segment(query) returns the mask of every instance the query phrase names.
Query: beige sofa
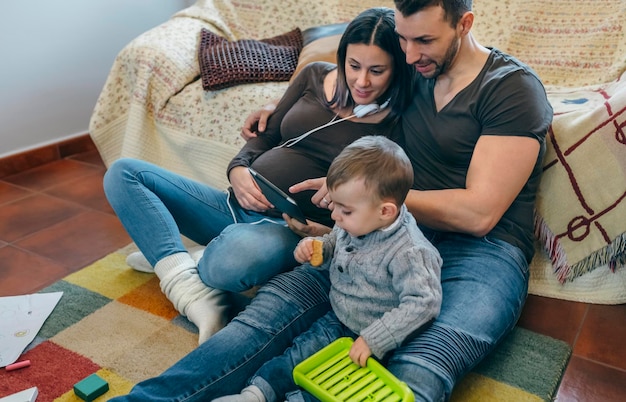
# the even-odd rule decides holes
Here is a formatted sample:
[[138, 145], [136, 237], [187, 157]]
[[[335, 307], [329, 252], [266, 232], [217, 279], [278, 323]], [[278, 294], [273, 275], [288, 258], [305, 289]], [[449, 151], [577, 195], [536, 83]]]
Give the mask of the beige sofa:
[[[570, 300], [612, 304], [626, 302], [626, 271], [615, 256], [623, 255], [626, 242], [626, 206], [620, 203], [620, 194], [626, 192], [624, 153], [618, 146], [625, 125], [626, 91], [623, 84], [626, 67], [626, 27], [622, 17], [626, 14], [626, 0], [605, 0], [600, 8], [591, 2], [528, 0], [474, 0], [476, 22], [473, 32], [481, 43], [507, 51], [533, 67], [543, 80], [555, 111], [555, 120], [550, 134], [546, 168], [538, 202], [538, 235], [548, 247], [549, 255], [540, 245], [531, 272], [530, 293]], [[353, 0], [324, 0], [313, 2], [298, 0], [198, 0], [194, 5], [176, 14], [166, 22], [141, 35], [122, 49], [115, 61], [92, 115], [90, 133], [107, 165], [121, 157], [134, 157], [150, 161], [182, 174], [221, 188], [227, 187], [225, 171], [228, 162], [243, 144], [239, 134], [244, 117], [284, 92], [288, 82], [251, 83], [214, 91], [202, 90], [198, 60], [198, 47], [201, 27], [231, 40], [268, 38], [297, 28], [301, 29], [348, 21], [364, 8], [383, 5], [393, 7], [393, 1]], [[584, 215], [584, 224], [572, 229], [572, 222]], [[600, 198], [597, 189], [600, 182], [608, 193]], [[592, 233], [580, 240], [580, 227]], [[589, 144], [588, 150], [573, 147], [579, 143]], [[609, 132], [591, 136], [600, 128]]]

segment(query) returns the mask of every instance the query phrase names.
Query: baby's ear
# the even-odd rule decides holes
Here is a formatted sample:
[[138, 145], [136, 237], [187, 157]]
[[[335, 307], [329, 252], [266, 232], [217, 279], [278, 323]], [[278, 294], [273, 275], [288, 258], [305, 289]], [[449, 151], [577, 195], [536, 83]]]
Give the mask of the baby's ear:
[[381, 218], [386, 219], [395, 219], [396, 216], [398, 212], [398, 207], [395, 203], [391, 202], [384, 202], [381, 206]]

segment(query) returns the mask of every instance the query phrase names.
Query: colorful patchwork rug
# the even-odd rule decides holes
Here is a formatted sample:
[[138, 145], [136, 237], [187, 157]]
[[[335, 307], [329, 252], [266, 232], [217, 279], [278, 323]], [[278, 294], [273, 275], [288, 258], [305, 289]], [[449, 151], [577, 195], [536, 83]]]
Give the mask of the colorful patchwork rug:
[[[156, 275], [137, 272], [129, 268], [125, 262], [126, 254], [122, 249], [46, 288], [42, 292], [63, 292], [63, 296], [35, 339], [19, 360], [31, 360], [29, 367], [11, 371], [0, 370], [0, 398], [36, 386], [39, 390], [38, 402], [81, 401], [73, 392], [73, 385], [94, 373], [107, 381], [110, 389], [95, 401], [104, 401], [115, 396], [127, 393], [135, 383], [150, 377], [156, 376], [197, 346], [197, 329], [177, 313], [161, 292]], [[459, 383], [453, 395], [452, 401], [548, 401], [554, 398], [572, 350], [567, 343], [517, 327], [492, 355]]]

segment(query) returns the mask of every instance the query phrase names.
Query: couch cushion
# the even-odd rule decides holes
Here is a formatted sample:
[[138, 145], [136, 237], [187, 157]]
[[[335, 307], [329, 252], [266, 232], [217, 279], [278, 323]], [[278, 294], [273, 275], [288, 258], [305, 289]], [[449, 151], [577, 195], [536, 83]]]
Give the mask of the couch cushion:
[[298, 63], [291, 80], [301, 71], [303, 67], [312, 62], [321, 61], [336, 63], [336, 54], [339, 42], [343, 33], [349, 23], [339, 23], [309, 28], [303, 31], [303, 48], [298, 59]]
[[202, 85], [205, 90], [217, 90], [240, 84], [247, 83], [273, 81], [288, 81], [295, 70], [303, 43], [302, 33], [298, 27], [290, 32], [271, 38], [259, 40], [245, 39], [231, 42], [205, 29], [201, 29], [201, 37], [198, 56], [202, 81]]

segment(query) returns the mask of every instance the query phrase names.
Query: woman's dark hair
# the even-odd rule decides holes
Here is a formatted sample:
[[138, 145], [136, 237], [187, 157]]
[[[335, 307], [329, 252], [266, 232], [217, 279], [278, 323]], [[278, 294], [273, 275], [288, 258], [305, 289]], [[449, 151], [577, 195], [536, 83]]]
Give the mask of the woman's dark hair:
[[395, 29], [394, 10], [386, 7], [378, 7], [365, 10], [350, 22], [340, 40], [337, 52], [337, 68], [338, 72], [336, 89], [333, 99], [328, 103], [342, 108], [347, 107], [354, 107], [355, 103], [347, 85], [345, 67], [347, 48], [349, 44], [359, 44], [374, 45], [382, 49], [391, 56], [393, 68], [391, 82], [387, 91], [377, 101], [380, 105], [390, 98], [390, 112], [386, 119], [397, 120], [410, 101], [412, 93], [413, 79], [415, 72], [413, 68], [406, 63], [406, 57], [400, 46], [399, 39]]

